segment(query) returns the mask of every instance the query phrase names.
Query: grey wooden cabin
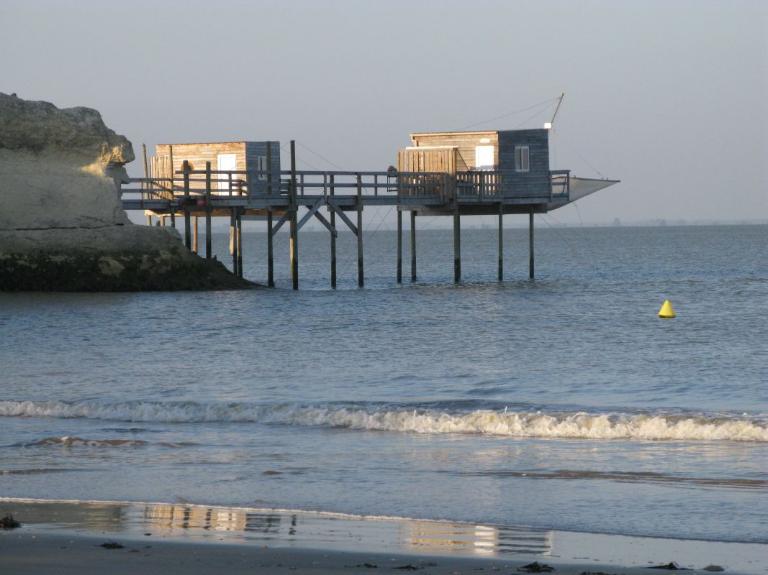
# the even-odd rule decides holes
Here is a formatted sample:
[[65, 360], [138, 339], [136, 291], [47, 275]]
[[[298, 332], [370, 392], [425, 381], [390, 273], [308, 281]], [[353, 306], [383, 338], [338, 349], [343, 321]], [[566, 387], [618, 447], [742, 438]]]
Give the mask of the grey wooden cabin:
[[[177, 179], [186, 161], [191, 171], [205, 170], [209, 161], [211, 166], [213, 194], [219, 196], [269, 194], [268, 184], [273, 183], [273, 193], [278, 193], [281, 174], [280, 143], [276, 141], [235, 141], [229, 142], [185, 143], [177, 144], [157, 144], [155, 156], [151, 160], [153, 176], [157, 178], [169, 178], [172, 171]], [[205, 188], [204, 178], [198, 173], [190, 181], [190, 190], [201, 190]]]
[[398, 170], [402, 172], [422, 172], [445, 173], [455, 177], [456, 190], [449, 190], [449, 195], [456, 194], [459, 201], [485, 192], [485, 198], [493, 197], [506, 203], [539, 205], [552, 203], [569, 197], [569, 170], [550, 170], [549, 141], [549, 129], [526, 129], [520, 130], [469, 131], [445, 132], [423, 132], [410, 134], [412, 145], [399, 151], [398, 158]]

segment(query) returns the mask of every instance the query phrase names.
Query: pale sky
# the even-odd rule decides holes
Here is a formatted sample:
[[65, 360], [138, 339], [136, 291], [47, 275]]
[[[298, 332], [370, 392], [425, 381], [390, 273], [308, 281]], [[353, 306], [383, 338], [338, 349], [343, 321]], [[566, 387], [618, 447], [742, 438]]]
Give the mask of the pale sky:
[[[480, 123], [567, 93], [552, 136], [553, 169], [571, 169], [576, 175], [618, 178], [622, 183], [553, 213], [553, 221], [564, 223], [667, 220], [768, 220], [768, 1], [750, 1], [443, 1], [400, 0], [147, 2], [0, 0], [0, 91], [65, 107], [82, 105], [99, 109], [108, 126], [130, 138], [138, 155], [142, 143], [237, 140], [298, 140], [299, 168], [382, 170], [395, 162], [397, 149], [408, 144], [408, 132], [475, 128], [502, 129], [541, 127], [553, 110], [552, 106]], [[128, 170], [140, 176], [140, 161]]]

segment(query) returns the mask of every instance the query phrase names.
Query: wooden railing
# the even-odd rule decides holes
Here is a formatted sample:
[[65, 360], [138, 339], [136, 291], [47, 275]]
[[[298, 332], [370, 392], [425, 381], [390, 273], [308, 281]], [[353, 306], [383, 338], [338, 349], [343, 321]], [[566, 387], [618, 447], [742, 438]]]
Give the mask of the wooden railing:
[[[464, 171], [453, 175], [435, 172], [363, 171], [281, 171], [279, 180], [274, 174], [256, 171], [220, 170], [195, 170], [186, 168], [175, 172], [174, 177], [129, 178], [130, 183], [139, 184], [139, 188], [123, 187], [121, 194], [139, 194], [142, 201], [161, 200], [172, 201], [209, 195], [211, 199], [258, 198], [288, 196], [291, 184], [295, 175], [297, 198], [340, 196], [380, 197], [431, 200], [436, 203], [484, 201], [498, 201], [502, 198], [515, 198], [514, 190], [504, 188], [505, 174], [501, 171]], [[571, 175], [568, 170], [550, 171], [550, 193], [541, 197], [552, 199], [568, 199]]]
[[563, 199], [567, 200], [569, 198], [570, 190], [570, 170], [550, 170], [551, 193], [552, 199]]

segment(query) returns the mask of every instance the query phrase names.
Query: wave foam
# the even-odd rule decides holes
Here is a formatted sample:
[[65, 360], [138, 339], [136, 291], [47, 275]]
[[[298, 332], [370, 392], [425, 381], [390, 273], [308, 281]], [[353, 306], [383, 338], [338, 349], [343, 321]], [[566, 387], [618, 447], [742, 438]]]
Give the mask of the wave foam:
[[101, 447], [138, 446], [143, 446], [148, 443], [142, 440], [124, 439], [90, 439], [73, 436], [65, 436], [57, 437], [47, 437], [24, 445], [28, 447], [39, 446], [64, 446], [69, 447], [78, 446]]
[[78, 418], [130, 421], [178, 423], [195, 422], [249, 422], [305, 426], [316, 426], [366, 430], [441, 434], [446, 433], [491, 435], [513, 437], [593, 439], [653, 440], [718, 440], [768, 442], [768, 424], [747, 418], [658, 414], [599, 414], [583, 412], [552, 412], [477, 410], [453, 413], [436, 409], [382, 408], [296, 405], [292, 404], [266, 405], [243, 403], [151, 402], [140, 401], [107, 403], [94, 401], [68, 402], [0, 401], [0, 416]]

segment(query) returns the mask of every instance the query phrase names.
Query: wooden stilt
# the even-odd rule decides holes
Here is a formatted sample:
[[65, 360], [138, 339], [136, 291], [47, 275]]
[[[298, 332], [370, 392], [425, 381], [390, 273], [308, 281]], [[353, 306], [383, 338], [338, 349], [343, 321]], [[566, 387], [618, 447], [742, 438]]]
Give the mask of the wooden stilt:
[[[332, 289], [336, 289], [337, 285], [337, 266], [336, 243], [336, 215], [334, 209], [329, 209], [329, 216], [332, 229], [330, 241], [331, 261], [330, 280]], [[330, 197], [332, 202], [335, 194], [335, 186], [334, 175], [330, 174]]]
[[[168, 176], [170, 179], [167, 183], [170, 196], [169, 197], [170, 219], [172, 228], [176, 229], [176, 214], [177, 208], [174, 184], [173, 153], [172, 146], [169, 146], [169, 161]], [[158, 180], [157, 184], [161, 189], [163, 185], [162, 180]], [[159, 173], [158, 178], [162, 177]]]
[[147, 224], [148, 226], [152, 226], [153, 222], [152, 221], [152, 215], [150, 214], [146, 214]]
[[364, 272], [363, 249], [363, 213], [362, 186], [361, 175], [357, 173], [357, 248], [358, 270], [358, 287], [364, 287]]
[[454, 282], [458, 284], [461, 280], [461, 257], [460, 238], [461, 234], [460, 227], [460, 215], [458, 209], [456, 208], [453, 215], [453, 233], [454, 255]]
[[403, 249], [402, 240], [402, 211], [398, 209], [397, 214], [397, 283], [402, 285], [402, 270], [403, 264], [402, 253]]
[[[148, 180], [150, 177], [147, 152], [146, 144], [143, 143], [142, 146], [143, 158], [144, 174], [144, 178]], [[151, 189], [152, 185], [149, 181], [142, 183], [141, 187], [144, 191], [144, 189]]]
[[233, 274], [238, 275], [238, 253], [236, 223], [236, 216], [235, 212], [236, 208], [232, 208], [230, 211], [230, 253], [232, 257]]
[[242, 278], [243, 276], [243, 253], [242, 230], [242, 217], [240, 208], [235, 208], [236, 214], [236, 234], [237, 256], [237, 269], [238, 271], [237, 275]]
[[189, 163], [186, 159], [183, 163], [184, 202], [184, 220], [185, 242], [186, 249], [191, 249], [191, 224], [189, 206], [188, 204], [190, 199], [190, 187], [189, 183], [190, 179], [190, 168]]
[[[199, 226], [199, 218], [196, 214], [193, 218], [192, 226], [193, 232], [192, 247], [192, 251], [196, 254], [198, 254]], [[163, 219], [163, 226], [164, 224], [164, 217]]]
[[212, 219], [211, 196], [211, 161], [206, 161], [206, 187], [205, 192], [206, 196], [205, 200], [206, 204], [205, 209], [205, 241], [206, 245], [205, 254], [206, 259], [212, 259]]
[[290, 260], [292, 283], [292, 289], [297, 290], [299, 286], [298, 265], [298, 239], [297, 210], [298, 212], [297, 197], [296, 164], [295, 159], [295, 141], [291, 140], [290, 144], [291, 168], [290, 203]]
[[529, 213], [529, 279], [534, 279], [534, 213], [532, 208]]
[[503, 281], [503, 204], [501, 201], [499, 204], [498, 223], [498, 281]]
[[267, 211], [267, 252], [268, 250], [267, 259], [267, 276], [268, 274], [267, 283], [268, 287], [275, 287], [274, 278], [274, 263], [273, 240], [273, 213], [271, 209]]
[[411, 281], [415, 282], [417, 278], [416, 251], [416, 211], [412, 210], [410, 214], [410, 244], [411, 266]]

